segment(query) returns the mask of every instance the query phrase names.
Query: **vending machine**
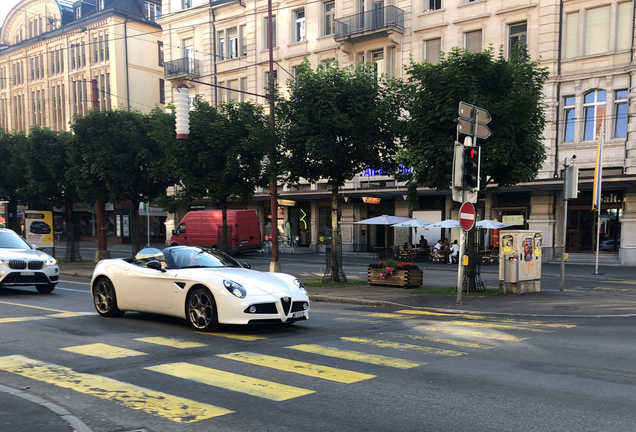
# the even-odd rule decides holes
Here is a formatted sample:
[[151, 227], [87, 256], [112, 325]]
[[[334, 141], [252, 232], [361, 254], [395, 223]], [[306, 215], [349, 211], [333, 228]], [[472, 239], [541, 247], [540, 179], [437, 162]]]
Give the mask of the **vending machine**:
[[520, 294], [540, 291], [541, 267], [542, 233], [538, 231], [522, 230], [506, 230], [500, 232], [499, 267], [499, 292], [505, 294], [509, 293]]

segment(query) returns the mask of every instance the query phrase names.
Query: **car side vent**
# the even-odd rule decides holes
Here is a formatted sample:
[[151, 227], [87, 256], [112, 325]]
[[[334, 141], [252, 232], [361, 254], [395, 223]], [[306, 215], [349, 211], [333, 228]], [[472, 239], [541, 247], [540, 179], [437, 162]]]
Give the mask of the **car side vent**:
[[185, 289], [184, 288], [186, 285], [186, 283], [182, 282], [175, 282], [175, 285], [181, 289]]
[[16, 260], [12, 260], [10, 261], [9, 262], [9, 267], [12, 269], [18, 269], [18, 270], [22, 269], [26, 269], [26, 262], [24, 261]]
[[41, 261], [30, 261], [28, 264], [28, 268], [32, 270], [39, 270], [43, 268], [43, 262]]

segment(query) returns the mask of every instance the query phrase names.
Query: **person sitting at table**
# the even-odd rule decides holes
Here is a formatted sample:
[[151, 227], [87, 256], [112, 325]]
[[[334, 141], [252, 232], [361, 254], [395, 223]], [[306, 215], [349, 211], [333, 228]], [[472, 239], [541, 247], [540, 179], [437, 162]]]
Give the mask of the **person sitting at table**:
[[440, 238], [434, 246], [434, 252], [439, 254], [443, 247], [442, 245], [442, 241]]
[[428, 243], [426, 239], [425, 239], [423, 235], [420, 235], [419, 246], [419, 248], [423, 250], [428, 248]]
[[457, 243], [457, 240], [455, 240], [451, 246], [450, 249], [451, 253], [449, 256], [449, 263], [447, 264], [452, 264], [453, 262], [453, 258], [458, 256], [459, 251], [460, 249]]
[[447, 250], [449, 249], [449, 245], [448, 238], [444, 238], [444, 239], [442, 243], [442, 248], [443, 250]]

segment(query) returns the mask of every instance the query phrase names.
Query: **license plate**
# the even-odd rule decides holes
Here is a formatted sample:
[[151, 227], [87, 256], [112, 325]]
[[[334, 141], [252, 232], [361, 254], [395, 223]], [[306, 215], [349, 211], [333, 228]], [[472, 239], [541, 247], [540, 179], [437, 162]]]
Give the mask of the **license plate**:
[[34, 276], [35, 274], [35, 272], [32, 272], [24, 271], [20, 273], [22, 277], [23, 276]]
[[304, 312], [295, 312], [297, 313], [293, 313], [292, 318], [295, 319], [303, 318], [305, 316]]

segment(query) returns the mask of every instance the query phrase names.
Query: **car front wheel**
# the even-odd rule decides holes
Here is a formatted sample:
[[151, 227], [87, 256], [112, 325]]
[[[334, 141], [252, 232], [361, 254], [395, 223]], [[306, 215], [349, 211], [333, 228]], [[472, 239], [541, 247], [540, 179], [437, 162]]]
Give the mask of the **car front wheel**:
[[205, 288], [198, 288], [191, 293], [188, 298], [186, 308], [186, 312], [188, 321], [196, 330], [203, 331], [212, 331], [218, 327], [218, 321], [215, 301], [209, 290]]
[[45, 294], [49, 294], [52, 293], [56, 286], [56, 284], [54, 283], [50, 283], [46, 285], [40, 285], [36, 286], [36, 290], [37, 289], [39, 293]]
[[115, 290], [111, 281], [105, 277], [97, 281], [94, 288], [94, 293], [93, 295], [95, 308], [100, 315], [106, 317], [117, 317], [122, 315], [125, 313], [118, 309]]

